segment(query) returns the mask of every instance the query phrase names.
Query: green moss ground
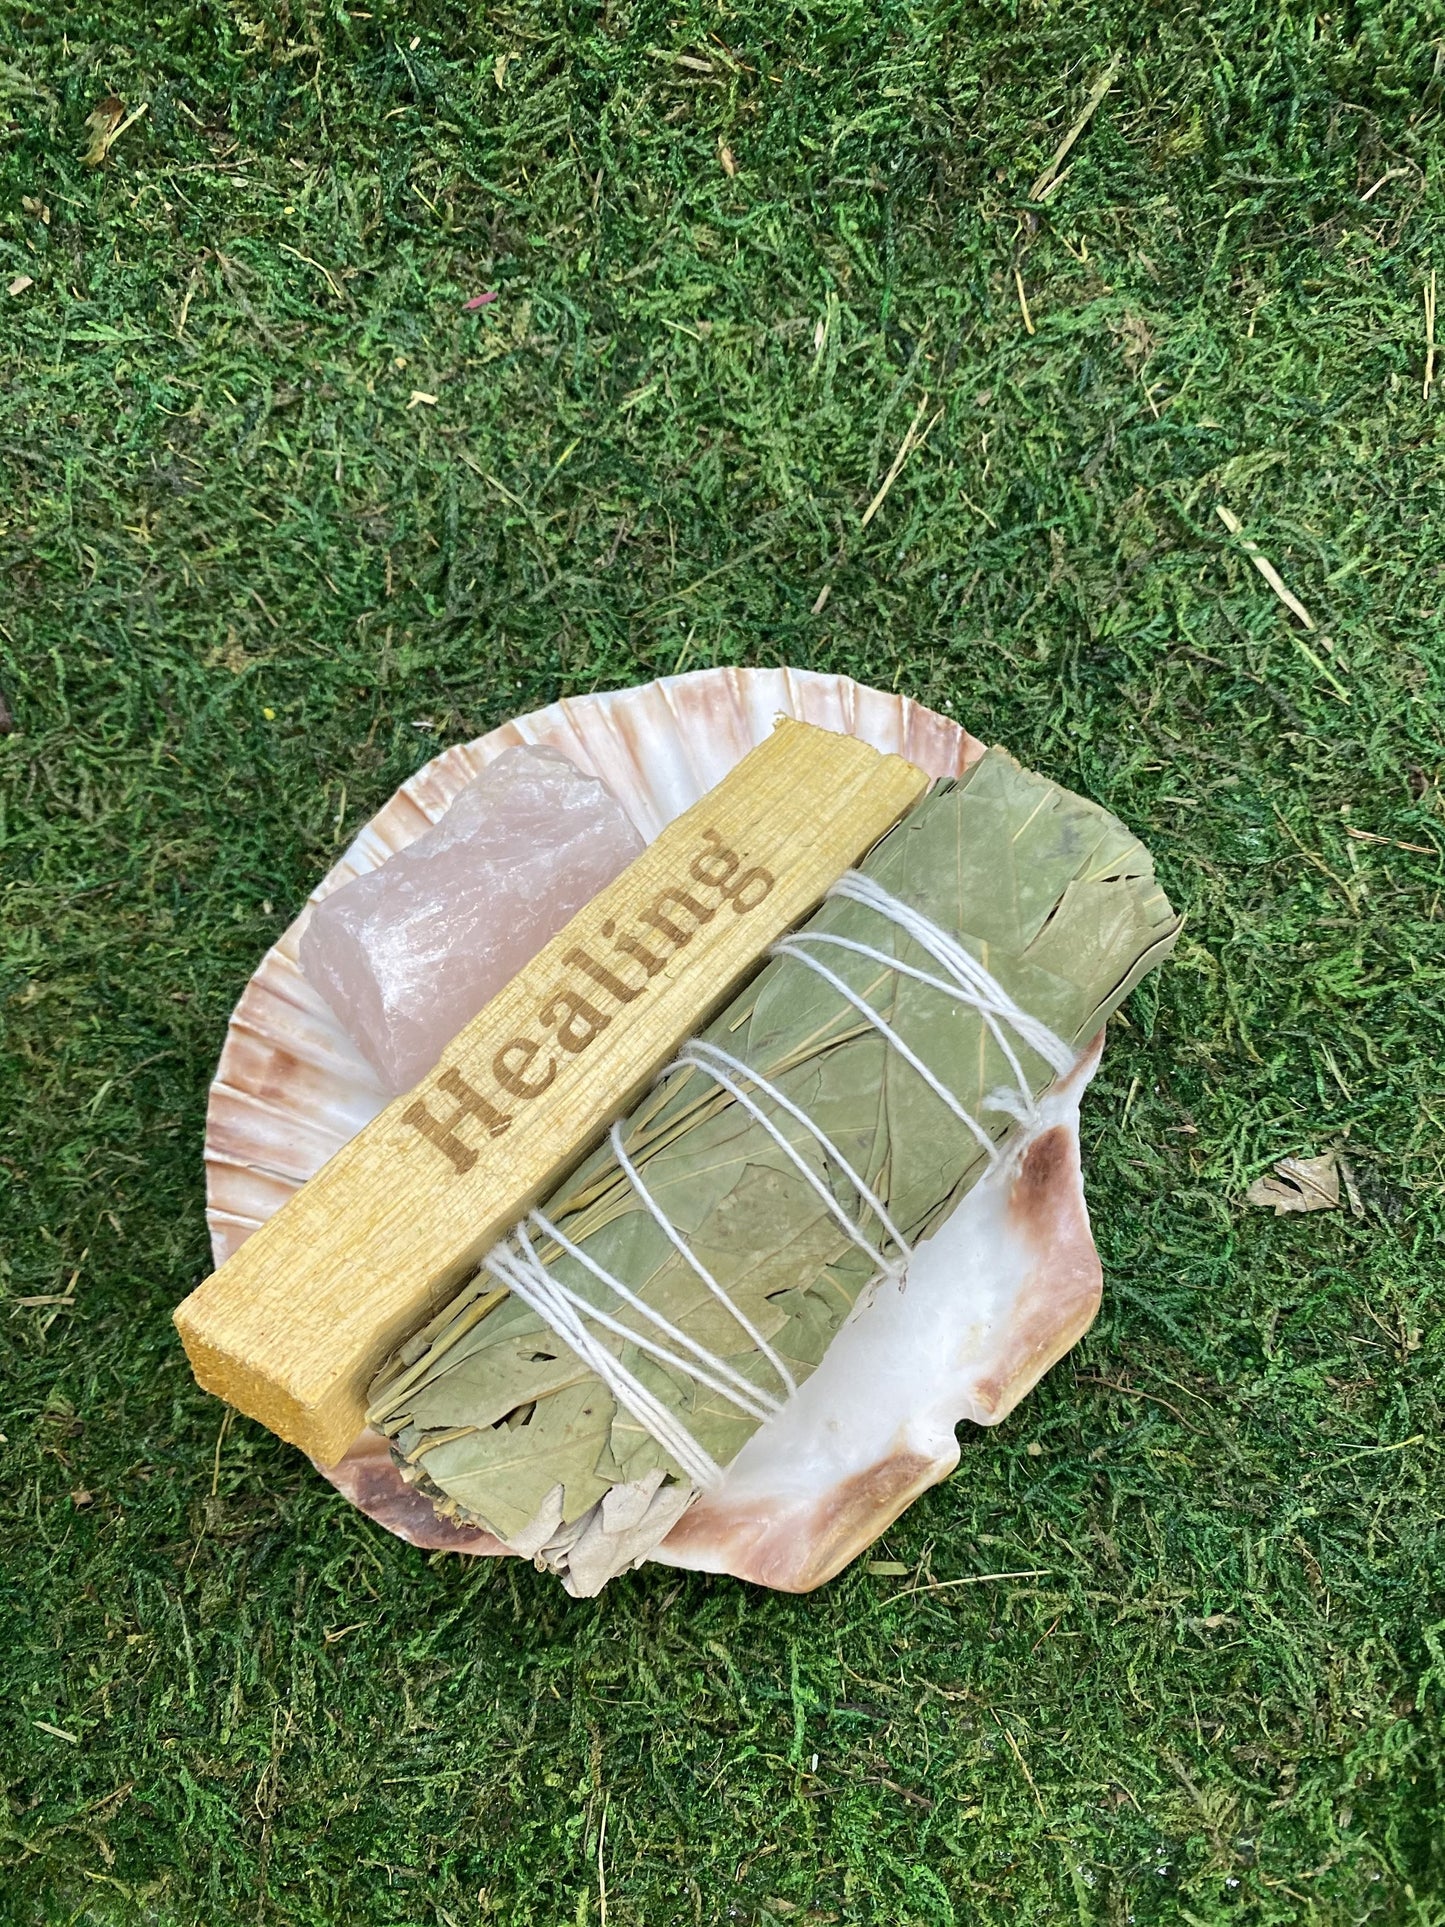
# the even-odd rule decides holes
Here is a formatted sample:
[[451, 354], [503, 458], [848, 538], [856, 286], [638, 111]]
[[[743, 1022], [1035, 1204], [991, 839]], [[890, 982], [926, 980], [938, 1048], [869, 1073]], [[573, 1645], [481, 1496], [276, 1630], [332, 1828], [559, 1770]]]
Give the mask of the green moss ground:
[[[0, 1922], [429, 1927], [600, 1922], [616, 1924], [1445, 1923], [1445, 1560], [1442, 1556], [1442, 644], [1445, 538], [1440, 392], [1424, 397], [1424, 292], [1441, 245], [1445, 20], [1427, 4], [774, 4], [476, 8], [283, 0], [76, 0], [50, 9], [0, 0], [0, 290], [0, 428], [0, 685], [15, 727], [0, 739], [0, 1338], [5, 1362], [0, 1501]], [[1189, 926], [1175, 964], [1132, 999], [1088, 1108], [1086, 1146], [1107, 1303], [1089, 1339], [1000, 1430], [966, 1437], [962, 1472], [912, 1510], [875, 1555], [807, 1601], [651, 1570], [578, 1605], [526, 1568], [423, 1558], [371, 1528], [279, 1444], [195, 1390], [168, 1316], [208, 1264], [199, 1155], [207, 1084], [231, 1006], [258, 956], [354, 828], [437, 747], [567, 692], [742, 661], [835, 668], [924, 699], [1117, 810], [1148, 837]], [[1240, 1197], [1277, 1156], [1347, 1146], [1366, 1212], [1274, 1221]], [[1120, 76], [1042, 209], [1027, 190], [1115, 52]], [[145, 111], [98, 171], [82, 165], [86, 115], [108, 92]], [[1234, 511], [1319, 623], [1302, 632], [1217, 518]], [[861, 518], [925, 394], [938, 420], [866, 530]]]

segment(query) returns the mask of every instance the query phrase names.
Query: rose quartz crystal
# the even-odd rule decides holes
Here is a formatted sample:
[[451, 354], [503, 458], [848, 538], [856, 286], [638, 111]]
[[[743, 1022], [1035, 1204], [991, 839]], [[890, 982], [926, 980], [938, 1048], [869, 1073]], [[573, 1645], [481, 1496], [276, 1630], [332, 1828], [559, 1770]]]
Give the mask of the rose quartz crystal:
[[575, 913], [641, 852], [644, 843], [611, 793], [556, 750], [522, 745], [505, 750], [457, 796], [440, 822], [377, 869], [345, 884], [316, 905], [300, 942], [300, 962], [305, 973], [394, 1094], [412, 1087], [434, 1066], [447, 1043]]

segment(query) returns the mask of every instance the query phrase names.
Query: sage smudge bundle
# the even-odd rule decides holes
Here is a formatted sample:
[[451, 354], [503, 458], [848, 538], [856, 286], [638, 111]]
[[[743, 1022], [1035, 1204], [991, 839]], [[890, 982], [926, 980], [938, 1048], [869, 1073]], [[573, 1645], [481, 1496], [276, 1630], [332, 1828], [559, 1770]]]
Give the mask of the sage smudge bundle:
[[377, 1377], [369, 1419], [389, 1437], [398, 1466], [447, 1519], [485, 1527], [586, 1593], [650, 1553], [690, 1503], [819, 1364], [835, 1333], [876, 1280], [903, 1272], [910, 1251], [946, 1219], [1047, 1088], [1173, 942], [1179, 927], [1141, 843], [1106, 811], [991, 750], [957, 780], [942, 783], [866, 857], [605, 1140]]

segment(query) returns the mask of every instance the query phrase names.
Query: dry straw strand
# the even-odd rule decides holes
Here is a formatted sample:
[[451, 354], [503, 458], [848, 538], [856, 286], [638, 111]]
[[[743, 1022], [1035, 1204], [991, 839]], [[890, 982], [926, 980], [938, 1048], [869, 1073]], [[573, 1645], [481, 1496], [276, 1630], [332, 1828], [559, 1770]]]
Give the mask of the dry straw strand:
[[1020, 269], [1016, 264], [1013, 270], [1019, 304], [1027, 335], [1036, 335], [1036, 329], [1031, 317]]
[[911, 452], [922, 445], [943, 413], [941, 407], [920, 434], [919, 426], [928, 403], [926, 393], [920, 400], [909, 428], [881, 485], [862, 516], [861, 527], [866, 528], [879, 510], [895, 482]]
[[1308, 610], [1286, 585], [1274, 566], [1250, 539], [1242, 535], [1242, 523], [1226, 506], [1219, 504], [1216, 512], [1230, 533], [1240, 538], [1241, 545], [1259, 572], [1280, 600], [1297, 618], [1308, 631], [1315, 631], [1316, 625]]
[[1436, 348], [1435, 332], [1437, 283], [1436, 270], [1432, 268], [1429, 280], [1424, 289], [1426, 349], [1422, 399], [1429, 400], [1434, 382], [1434, 371]]
[[1030, 189], [1028, 198], [1036, 202], [1042, 199], [1053, 183], [1063, 162], [1087, 127], [1116, 79], [1124, 58], [1122, 51], [1116, 54], [1095, 84], [1081, 112]]

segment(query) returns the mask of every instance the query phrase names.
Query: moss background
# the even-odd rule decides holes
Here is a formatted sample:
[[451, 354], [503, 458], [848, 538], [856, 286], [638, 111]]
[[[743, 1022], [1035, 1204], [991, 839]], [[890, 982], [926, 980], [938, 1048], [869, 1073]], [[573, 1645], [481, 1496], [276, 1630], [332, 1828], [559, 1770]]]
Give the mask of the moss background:
[[[0, 1464], [0, 1921], [453, 1927], [501, 1923], [1412, 1923], [1445, 1923], [1445, 1592], [1441, 1536], [1445, 487], [1424, 307], [1441, 246], [1445, 27], [1428, 4], [748, 0], [729, 6], [342, 6], [339, 0], [77, 0], [52, 10], [0, 0], [0, 904]], [[196, 1391], [168, 1316], [208, 1264], [200, 1154], [206, 1089], [229, 1011], [258, 956], [359, 823], [437, 747], [564, 694], [722, 662], [834, 668], [923, 699], [1116, 810], [1147, 837], [1189, 925], [1177, 961], [1133, 998], [1086, 1111], [1086, 1160], [1108, 1295], [1089, 1339], [875, 1553], [811, 1600], [648, 1570], [579, 1605], [527, 1568], [424, 1558], [380, 1534], [274, 1440]], [[1346, 1149], [1365, 1211], [1274, 1220], [1241, 1194], [1280, 1155]], [[1028, 190], [1114, 56], [1116, 81], [1042, 202]], [[1290, 617], [1215, 512], [1223, 504], [1275, 563], [1318, 626]], [[866, 529], [861, 520], [920, 406], [934, 425]], [[86, 119], [111, 96], [99, 132], [144, 109], [91, 167]]]

